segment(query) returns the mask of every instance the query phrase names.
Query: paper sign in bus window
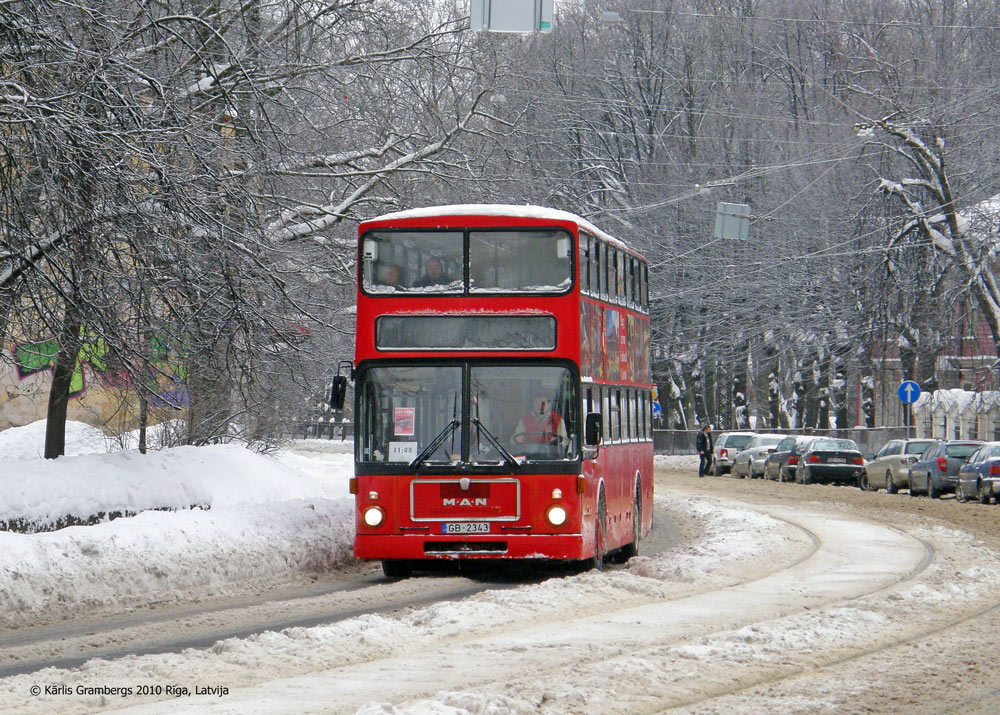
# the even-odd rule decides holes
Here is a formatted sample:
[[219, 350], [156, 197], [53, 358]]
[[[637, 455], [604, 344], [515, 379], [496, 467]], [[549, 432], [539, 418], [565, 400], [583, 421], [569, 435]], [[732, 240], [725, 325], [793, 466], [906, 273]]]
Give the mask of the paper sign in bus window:
[[395, 424], [394, 434], [398, 436], [413, 436], [415, 433], [415, 407], [396, 407], [394, 410], [394, 426]]
[[418, 442], [402, 442], [390, 441], [389, 446], [388, 462], [410, 462], [418, 456]]

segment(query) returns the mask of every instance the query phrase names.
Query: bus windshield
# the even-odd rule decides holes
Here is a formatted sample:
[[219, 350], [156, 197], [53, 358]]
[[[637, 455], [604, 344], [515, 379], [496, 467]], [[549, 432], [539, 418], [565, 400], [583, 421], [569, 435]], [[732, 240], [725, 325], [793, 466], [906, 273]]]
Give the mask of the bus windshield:
[[475, 364], [432, 367], [373, 367], [359, 375], [360, 405], [357, 425], [358, 455], [361, 462], [405, 465], [419, 459], [421, 464], [449, 464], [500, 465], [513, 459], [518, 462], [575, 460], [578, 456], [577, 414], [578, 394], [571, 371], [561, 366]]
[[486, 230], [469, 230], [467, 242], [465, 231], [369, 231], [362, 239], [361, 283], [367, 292], [376, 294], [531, 293], [561, 293], [569, 289], [572, 282], [572, 243], [570, 233], [561, 229], [522, 229]]

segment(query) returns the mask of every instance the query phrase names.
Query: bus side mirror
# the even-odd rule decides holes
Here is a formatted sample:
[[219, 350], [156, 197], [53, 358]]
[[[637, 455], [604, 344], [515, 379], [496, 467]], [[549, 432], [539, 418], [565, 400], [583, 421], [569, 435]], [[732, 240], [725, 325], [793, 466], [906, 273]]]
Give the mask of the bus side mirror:
[[589, 447], [595, 447], [600, 444], [602, 436], [602, 417], [600, 413], [590, 413], [586, 416], [585, 429], [585, 444]]
[[346, 376], [338, 375], [333, 378], [330, 396], [330, 405], [332, 410], [342, 410], [344, 406], [348, 385], [348, 380]]

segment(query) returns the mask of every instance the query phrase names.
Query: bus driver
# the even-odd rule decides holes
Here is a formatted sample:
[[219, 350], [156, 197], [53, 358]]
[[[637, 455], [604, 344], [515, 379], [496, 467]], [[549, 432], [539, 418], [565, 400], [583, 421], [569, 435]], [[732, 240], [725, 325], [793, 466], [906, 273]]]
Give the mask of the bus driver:
[[516, 444], [539, 444], [557, 446], [563, 446], [569, 443], [565, 422], [560, 414], [552, 410], [551, 400], [546, 395], [536, 395], [533, 400], [531, 410], [520, 419], [511, 440]]

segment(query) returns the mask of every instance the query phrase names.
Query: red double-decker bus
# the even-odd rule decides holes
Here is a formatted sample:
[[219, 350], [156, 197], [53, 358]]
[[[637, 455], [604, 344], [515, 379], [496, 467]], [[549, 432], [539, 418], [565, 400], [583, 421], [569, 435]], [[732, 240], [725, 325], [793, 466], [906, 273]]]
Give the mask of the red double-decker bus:
[[653, 466], [647, 263], [636, 252], [574, 214], [539, 207], [474, 205], [433, 207], [385, 215], [359, 225], [355, 390], [355, 433], [356, 557], [381, 560], [386, 575], [399, 577], [436, 559], [549, 559], [578, 561], [600, 567], [608, 556], [632, 556], [652, 524]]

